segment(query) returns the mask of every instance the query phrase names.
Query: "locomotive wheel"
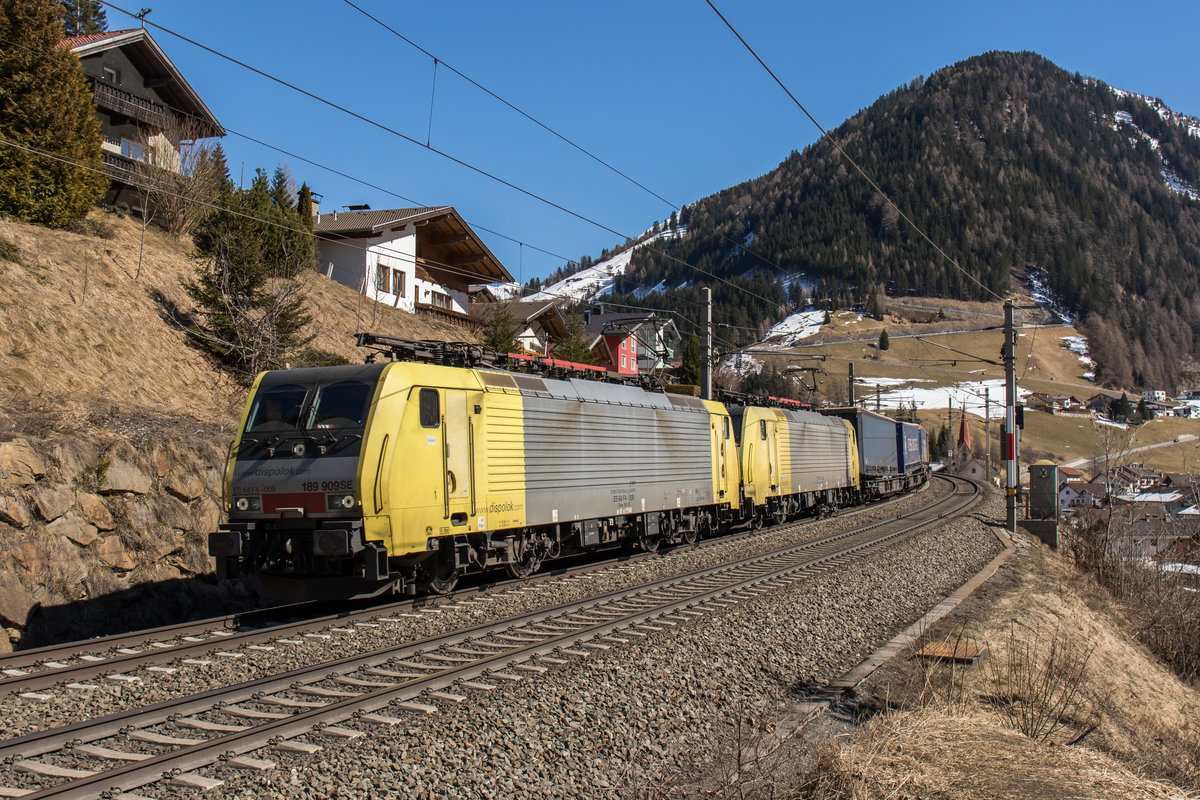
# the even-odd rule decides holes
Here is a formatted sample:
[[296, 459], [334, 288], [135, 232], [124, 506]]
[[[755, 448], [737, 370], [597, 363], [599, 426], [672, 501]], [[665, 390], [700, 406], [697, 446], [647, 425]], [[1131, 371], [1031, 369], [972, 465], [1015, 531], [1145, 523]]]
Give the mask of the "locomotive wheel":
[[429, 592], [441, 595], [451, 594], [457, 586], [459, 574], [454, 565], [446, 563], [439, 559], [437, 564], [433, 569], [433, 573], [428, 575], [427, 586]]
[[685, 544], [691, 545], [696, 543], [698, 536], [698, 531], [694, 528], [681, 531], [681, 541]]
[[785, 511], [781, 508], [772, 513], [772, 522], [776, 525], [782, 525], [786, 521], [787, 515]]
[[661, 543], [661, 538], [656, 535], [648, 536], [644, 535], [638, 538], [638, 546], [643, 550], [650, 553], [657, 552]]
[[764, 520], [764, 514], [760, 511], [755, 511], [750, 524], [750, 528], [753, 530], [759, 530], [762, 528]]
[[524, 579], [536, 572], [541, 567], [542, 558], [534, 552], [534, 548], [528, 546], [524, 552], [522, 559], [517, 562], [512, 562], [504, 564], [504, 569], [510, 577], [517, 579]]

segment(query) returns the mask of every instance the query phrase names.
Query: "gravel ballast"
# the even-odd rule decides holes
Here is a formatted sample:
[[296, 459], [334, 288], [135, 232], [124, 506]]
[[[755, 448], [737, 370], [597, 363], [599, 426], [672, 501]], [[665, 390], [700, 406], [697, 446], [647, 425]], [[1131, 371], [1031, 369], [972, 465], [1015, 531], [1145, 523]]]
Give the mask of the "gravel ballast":
[[1003, 518], [1003, 499], [993, 494], [974, 513], [909, 539], [884, 553], [780, 591], [734, 605], [719, 614], [630, 641], [586, 659], [575, 659], [537, 678], [491, 692], [477, 692], [461, 704], [442, 703], [439, 714], [405, 716], [405, 722], [394, 727], [361, 725], [367, 736], [343, 745], [316, 737], [327, 749], [306, 758], [268, 754], [281, 768], [253, 775], [228, 769], [213, 772], [229, 782], [211, 795], [221, 797], [554, 797], [613, 797], [644, 787], [696, 776], [698, 765], [713, 762], [728, 745], [728, 723], [737, 717], [764, 721], [785, 714], [808, 689], [838, 677], [895, 632], [912, 622], [986, 564], [1002, 547], [985, 521]]
[[661, 578], [710, 567], [823, 536], [875, 520], [898, 516], [945, 492], [944, 484], [935, 481], [923, 490], [891, 502], [818, 521], [808, 521], [734, 540], [716, 540], [697, 548], [679, 547], [662, 557], [629, 563], [575, 577], [553, 580], [466, 599], [449, 605], [428, 609], [393, 622], [348, 633], [335, 623], [320, 636], [301, 637], [299, 644], [276, 643], [271, 650], [230, 648], [201, 657], [201, 663], [173, 662], [169, 672], [143, 668], [129, 671], [129, 679], [98, 678], [86, 681], [87, 689], [58, 688], [39, 694], [50, 694], [49, 700], [29, 700], [13, 694], [0, 699], [0, 736], [7, 738], [148, 705], [313, 664], [406, 643]]

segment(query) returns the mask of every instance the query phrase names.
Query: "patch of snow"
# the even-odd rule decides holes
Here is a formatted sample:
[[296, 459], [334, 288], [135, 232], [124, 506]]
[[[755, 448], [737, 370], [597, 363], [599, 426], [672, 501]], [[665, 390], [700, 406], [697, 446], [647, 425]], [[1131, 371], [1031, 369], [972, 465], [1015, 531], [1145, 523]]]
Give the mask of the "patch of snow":
[[1083, 377], [1088, 380], [1094, 382], [1095, 378], [1094, 369], [1096, 366], [1096, 362], [1090, 358], [1087, 341], [1086, 337], [1076, 335], [1060, 337], [1063, 342], [1065, 347], [1079, 356], [1079, 361], [1090, 369], [1083, 373]]
[[741, 377], [757, 374], [762, 370], [763, 364], [750, 355], [742, 353], [738, 353], [729, 357], [722, 362], [724, 366], [732, 371]]
[[488, 288], [498, 301], [506, 301], [515, 299], [519, 297], [523, 288], [521, 284], [514, 282], [510, 283], [504, 283], [488, 284]]
[[1075, 323], [1073, 315], [1054, 297], [1045, 280], [1045, 272], [1041, 270], [1035, 270], [1030, 272], [1027, 283], [1031, 296], [1035, 303], [1047, 307], [1062, 319], [1065, 324], [1073, 327]]
[[763, 340], [763, 344], [770, 344], [785, 347], [791, 346], [801, 340], [812, 336], [819, 332], [821, 326], [824, 322], [826, 312], [814, 310], [810, 309], [792, 314], [769, 330]]
[[[984, 391], [988, 389], [990, 402], [989, 417], [1002, 419], [1005, 415], [1004, 398], [1004, 380], [1000, 378], [927, 388], [911, 386], [879, 392], [879, 407], [885, 409], [912, 408], [915, 403], [917, 409], [935, 409], [948, 408], [951, 401], [956, 410], [964, 409], [980, 416], [984, 415]], [[874, 392], [859, 396], [869, 410], [875, 408]], [[879, 383], [882, 388], [884, 379], [864, 378], [855, 381], [868, 386]], [[1019, 399], [1026, 397], [1030, 392], [1018, 386]]]
[[1094, 418], [1094, 422], [1097, 424], [1118, 428], [1123, 430], [1127, 430], [1128, 426], [1127, 424], [1114, 421], [1098, 416]]
[[535, 293], [524, 299], [531, 301], [540, 301], [564, 299], [577, 303], [587, 299], [611, 293], [615, 284], [615, 277], [624, 274], [631, 260], [634, 250], [664, 238], [677, 238], [683, 235], [684, 228], [680, 227], [677, 231], [666, 230], [603, 261], [597, 263]]
[[1167, 166], [1164, 159], [1164, 165], [1161, 171], [1162, 176], [1170, 188], [1177, 193], [1185, 196], [1194, 201], [1200, 200], [1200, 192], [1185, 181], [1176, 173]]

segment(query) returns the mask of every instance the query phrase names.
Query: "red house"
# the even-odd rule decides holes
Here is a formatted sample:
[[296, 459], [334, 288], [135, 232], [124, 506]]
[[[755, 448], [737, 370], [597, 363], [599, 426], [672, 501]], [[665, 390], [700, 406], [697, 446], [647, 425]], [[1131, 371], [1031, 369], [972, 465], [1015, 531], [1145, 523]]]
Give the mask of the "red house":
[[597, 357], [597, 363], [609, 371], [624, 375], [638, 375], [638, 329], [652, 320], [653, 315], [643, 314], [592, 313], [584, 312], [585, 331], [591, 339], [591, 350]]

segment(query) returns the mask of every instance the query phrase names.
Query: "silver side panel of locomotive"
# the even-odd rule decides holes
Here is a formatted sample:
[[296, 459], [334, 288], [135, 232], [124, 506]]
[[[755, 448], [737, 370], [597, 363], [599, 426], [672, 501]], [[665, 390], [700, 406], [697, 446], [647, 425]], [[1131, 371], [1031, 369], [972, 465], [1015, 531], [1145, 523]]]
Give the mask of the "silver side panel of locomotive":
[[523, 447], [527, 518], [532, 524], [560, 522], [666, 510], [713, 503], [713, 461], [709, 412], [696, 398], [651, 393], [635, 387], [578, 380], [560, 381], [519, 376], [517, 380], [523, 396]]
[[790, 471], [790, 486], [786, 488], [786, 493], [798, 493], [848, 487], [852, 484], [850, 461], [851, 455], [849, 430], [838, 420], [808, 411], [784, 410], [787, 422]]

